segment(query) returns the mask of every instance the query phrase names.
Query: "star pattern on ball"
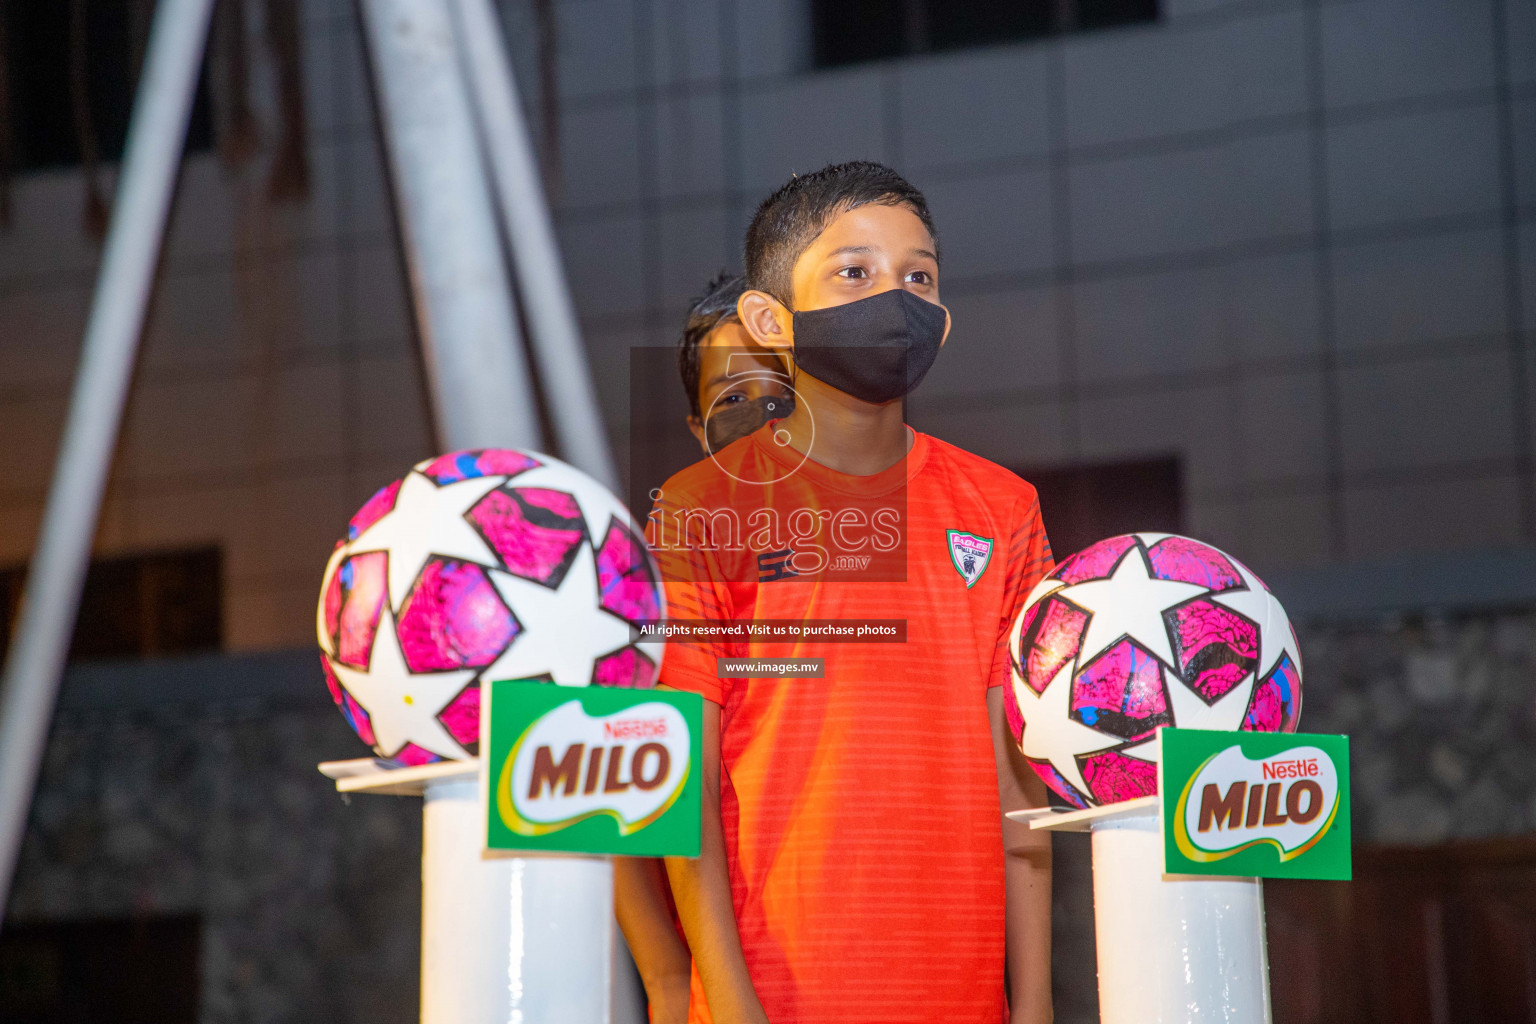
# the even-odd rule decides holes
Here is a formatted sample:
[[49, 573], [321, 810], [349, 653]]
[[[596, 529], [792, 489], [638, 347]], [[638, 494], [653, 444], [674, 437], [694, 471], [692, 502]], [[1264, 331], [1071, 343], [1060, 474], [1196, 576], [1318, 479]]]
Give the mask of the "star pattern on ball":
[[399, 610], [413, 583], [430, 556], [436, 555], [484, 564], [497, 564], [498, 558], [464, 515], [483, 497], [508, 479], [501, 475], [478, 477], [441, 485], [414, 469], [403, 479], [393, 509], [372, 525], [350, 545], [349, 555], [376, 550], [389, 550], [388, 583], [390, 609]]
[[[1267, 675], [1276, 665], [1283, 655], [1289, 655], [1293, 665], [1300, 666], [1302, 662], [1295, 636], [1288, 626], [1288, 619], [1277, 598], [1245, 567], [1233, 559], [1233, 564], [1246, 585], [1246, 590], [1229, 590], [1212, 596], [1213, 601], [1250, 619], [1258, 628], [1260, 645], [1258, 671], [1260, 677]], [[1278, 640], [1278, 649], [1271, 650], [1273, 640]]]
[[[514, 609], [522, 628], [507, 650], [481, 674], [484, 680], [521, 679], [549, 676], [557, 685], [590, 685], [595, 660], [631, 643], [631, 626], [621, 618], [603, 610], [594, 616], [592, 610], [598, 603], [593, 553], [590, 545], [583, 545], [558, 589], [552, 589], [499, 570], [489, 570], [488, 576], [509, 607]], [[532, 648], [519, 643], [521, 636], [543, 637], [540, 647]]]
[[[473, 669], [411, 674], [406, 665], [398, 641], [393, 613], [384, 609], [372, 649], [368, 671], [362, 671], [330, 659], [331, 667], [346, 690], [369, 715], [378, 748], [392, 756], [410, 742], [445, 757], [465, 759], [471, 756], [447, 731], [437, 717], [476, 675]], [[405, 693], [400, 693], [400, 681], [409, 677], [409, 687]]]
[[[1048, 575], [1037, 584], [1027, 598], [1023, 607], [1033, 606], [1044, 600], [1046, 596], [1066, 586], [1065, 582]], [[1017, 666], [1022, 664], [1024, 653], [1021, 648], [1023, 629], [1016, 627], [1009, 630], [1009, 654], [1013, 665]]]
[[[1164, 686], [1169, 701], [1173, 727], [1234, 732], [1240, 729], [1250, 703], [1257, 676], [1251, 672], [1224, 695], [1208, 706], [1193, 689], [1183, 685], [1180, 679], [1165, 666], [1162, 671]], [[1120, 753], [1156, 764], [1160, 759], [1159, 738], [1155, 734], [1152, 738], [1134, 746], [1124, 748]]]
[[1063, 778], [1083, 793], [1090, 792], [1077, 761], [1078, 756], [1098, 752], [1115, 746], [1120, 740], [1072, 719], [1068, 713], [1068, 700], [1072, 691], [1074, 663], [1069, 660], [1057, 673], [1038, 697], [1029, 686], [1016, 679], [1012, 685], [1025, 722], [1021, 747], [1023, 754], [1032, 760], [1049, 762]]
[[601, 485], [582, 474], [572, 473], [569, 467], [552, 461], [548, 464], [541, 465], [517, 474], [507, 485], [512, 488], [547, 488], [573, 495], [586, 523], [588, 536], [594, 546], [601, 545], [605, 537], [616, 506], [614, 499]]
[[1164, 615], [1164, 611], [1206, 592], [1206, 588], [1193, 584], [1159, 579], [1151, 575], [1146, 560], [1134, 546], [1123, 557], [1112, 576], [1078, 583], [1057, 591], [1059, 597], [1090, 613], [1077, 661], [1084, 665], [1123, 638], [1130, 638], [1168, 665], [1176, 664]]

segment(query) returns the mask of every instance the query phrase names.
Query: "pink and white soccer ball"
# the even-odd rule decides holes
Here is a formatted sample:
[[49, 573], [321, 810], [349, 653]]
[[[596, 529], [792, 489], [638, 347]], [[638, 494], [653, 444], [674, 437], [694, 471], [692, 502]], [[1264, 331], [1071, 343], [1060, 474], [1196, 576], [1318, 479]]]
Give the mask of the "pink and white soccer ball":
[[1164, 726], [1220, 730], [1295, 731], [1301, 704], [1302, 664], [1294, 631], [1279, 601], [1243, 563], [1211, 546], [1177, 535], [1142, 533], [1105, 539], [1066, 559], [1032, 591], [1010, 634], [1012, 681], [1004, 700], [1010, 727], [1032, 767], [1059, 798], [1080, 809], [1157, 793], [1158, 730]]
[[326, 566], [316, 618], [324, 672], [333, 697], [354, 730], [379, 756], [404, 766], [477, 755], [481, 682], [503, 679], [536, 679], [562, 685], [649, 688], [656, 682], [663, 644], [639, 638], [638, 628], [661, 621], [664, 605], [659, 575], [641, 531], [617, 497], [577, 469], [542, 454], [489, 449], [453, 453], [419, 463], [403, 478], [381, 489], [356, 513]]

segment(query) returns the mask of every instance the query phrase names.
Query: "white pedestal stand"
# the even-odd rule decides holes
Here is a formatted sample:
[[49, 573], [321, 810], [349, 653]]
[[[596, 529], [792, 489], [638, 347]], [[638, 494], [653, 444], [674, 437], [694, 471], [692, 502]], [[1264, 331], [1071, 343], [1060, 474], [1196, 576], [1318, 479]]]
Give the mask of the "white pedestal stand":
[[1261, 880], [1254, 878], [1163, 874], [1163, 843], [1157, 796], [1084, 811], [1058, 813], [1042, 808], [1013, 814], [1035, 829], [1091, 831], [1101, 1024], [1269, 1024], [1271, 1017]]
[[421, 1024], [609, 1024], [613, 950], [613, 879], [611, 862], [607, 858], [566, 855], [482, 859], [483, 832], [478, 761], [445, 762], [413, 768], [380, 769], [373, 759], [323, 763], [320, 771], [336, 781], [338, 791], [423, 796]]

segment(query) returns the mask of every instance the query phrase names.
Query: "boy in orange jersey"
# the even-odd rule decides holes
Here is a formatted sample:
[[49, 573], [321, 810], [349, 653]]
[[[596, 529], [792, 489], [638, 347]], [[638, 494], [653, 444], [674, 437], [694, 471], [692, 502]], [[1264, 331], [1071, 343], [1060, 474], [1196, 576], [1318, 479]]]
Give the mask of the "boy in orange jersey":
[[[905, 426], [901, 399], [920, 382], [949, 333], [949, 314], [938, 303], [938, 241], [922, 194], [886, 167], [854, 162], [795, 178], [762, 204], [747, 235], [747, 290], [737, 304], [741, 323], [757, 345], [783, 354], [792, 364], [796, 409], [667, 481], [651, 517], [651, 540], [667, 580], [669, 617], [677, 622], [899, 624], [903, 642], [838, 642], [836, 635], [764, 634], [669, 643], [661, 681], [705, 696], [703, 843], [699, 859], [668, 859], [666, 869], [688, 947], [663, 922], [659, 877], [632, 863], [618, 874], [619, 913], [659, 1023], [678, 1014], [680, 967], [691, 948], [689, 1022], [851, 1023], [1049, 1021], [1050, 841], [1001, 817], [1000, 811], [1044, 803], [1044, 790], [1011, 744], [1000, 688], [1009, 675], [1007, 631], [1028, 593], [1052, 565], [1033, 488], [1006, 470]], [[820, 678], [743, 677], [718, 658], [822, 658]]]

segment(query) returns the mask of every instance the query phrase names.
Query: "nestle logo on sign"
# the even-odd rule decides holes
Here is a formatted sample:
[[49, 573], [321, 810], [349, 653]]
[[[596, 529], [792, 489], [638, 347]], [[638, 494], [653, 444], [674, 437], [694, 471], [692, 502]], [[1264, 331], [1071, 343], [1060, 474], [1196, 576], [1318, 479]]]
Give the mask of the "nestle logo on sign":
[[1317, 776], [1318, 768], [1316, 758], [1310, 759], [1273, 762], [1267, 761], [1263, 763], [1263, 778], [1268, 779], [1276, 779], [1306, 777]]
[[604, 733], [606, 738], [616, 740], [663, 737], [667, 735], [667, 722], [663, 717], [653, 719], [630, 719], [604, 723]]

